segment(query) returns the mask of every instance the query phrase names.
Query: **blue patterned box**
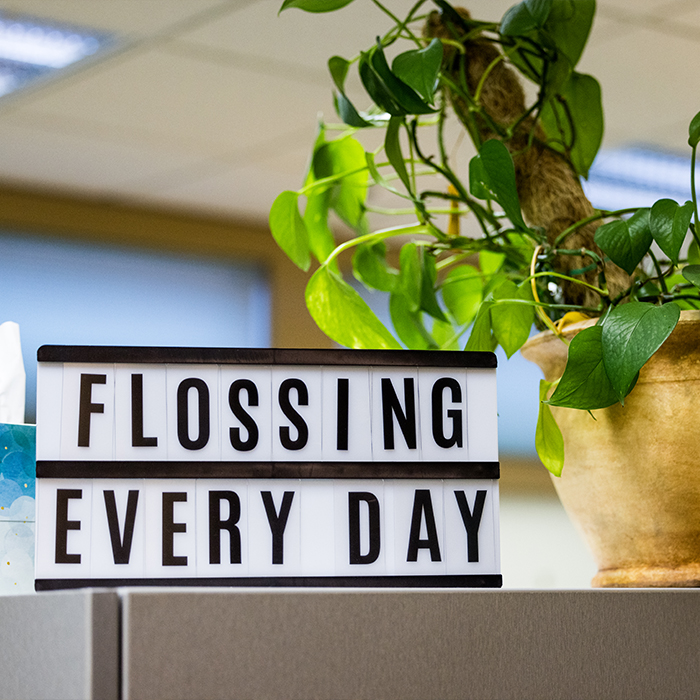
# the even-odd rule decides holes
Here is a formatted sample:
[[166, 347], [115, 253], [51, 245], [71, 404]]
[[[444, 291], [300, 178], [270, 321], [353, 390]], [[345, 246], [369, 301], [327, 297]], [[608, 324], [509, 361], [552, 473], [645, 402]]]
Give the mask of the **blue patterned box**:
[[0, 424], [0, 595], [33, 593], [34, 589], [35, 494], [35, 443], [36, 427], [32, 425]]

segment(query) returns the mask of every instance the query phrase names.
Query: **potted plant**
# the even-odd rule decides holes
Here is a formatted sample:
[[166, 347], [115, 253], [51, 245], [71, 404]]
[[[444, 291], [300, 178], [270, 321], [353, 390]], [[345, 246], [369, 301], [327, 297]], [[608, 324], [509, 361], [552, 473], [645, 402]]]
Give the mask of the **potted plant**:
[[[696, 150], [700, 137], [700, 113], [690, 123], [692, 201], [659, 200], [652, 207], [604, 211], [593, 209], [581, 187], [603, 138], [601, 89], [595, 79], [576, 70], [594, 18], [596, 0], [522, 0], [498, 22], [477, 20], [444, 0], [418, 0], [402, 18], [376, 0], [372, 1], [387, 14], [388, 28], [354, 58], [331, 57], [328, 63], [340, 125], [321, 122], [303, 188], [278, 195], [269, 214], [272, 234], [289, 257], [305, 271], [318, 260], [305, 292], [308, 309], [322, 331], [346, 347], [488, 350], [501, 346], [508, 357], [520, 350], [543, 367], [536, 441], [539, 457], [552, 474], [564, 478], [555, 480], [567, 510], [581, 505], [584, 527], [601, 569], [596, 585], [700, 585], [700, 487], [670, 486], [662, 467], [689, 475], [699, 448], [692, 425], [680, 428], [680, 400], [659, 390], [679, 384], [688, 401], [694, 388], [682, 381], [693, 374], [674, 359], [671, 337], [683, 337], [680, 353], [695, 367], [700, 299], [700, 232], [694, 179]], [[366, 287], [388, 294], [394, 334], [385, 327], [340, 272], [339, 256], [352, 253], [352, 274]], [[295, 8], [312, 12], [336, 11], [353, 0], [285, 0], [281, 10]], [[642, 506], [633, 504], [621, 483], [628, 478], [641, 491], [640, 461], [652, 494]], [[624, 523], [617, 517], [624, 506], [614, 500], [602, 507], [603, 527], [590, 523], [597, 504], [618, 495], [629, 512]], [[350, 71], [357, 71], [364, 93], [356, 100], [346, 87]], [[642, 415], [643, 436], [625, 432], [638, 412]], [[611, 554], [603, 543], [606, 529], [619, 533]], [[460, 144], [465, 135], [473, 146], [473, 157], [464, 160]], [[690, 526], [682, 545], [670, 544], [670, 535]], [[686, 510], [664, 520], [674, 501], [681, 500]], [[675, 448], [685, 436], [692, 438], [687, 454]], [[673, 369], [674, 377], [659, 377], [655, 365]], [[658, 549], [640, 543], [662, 533]], [[617, 447], [614, 460], [603, 453], [603, 445]], [[617, 466], [636, 445], [631, 465]], [[545, 333], [529, 340], [533, 322]], [[642, 536], [635, 529], [635, 517], [645, 523]], [[334, 221], [344, 224], [339, 239]], [[382, 192], [381, 207], [372, 193]], [[656, 503], [664, 515], [651, 514]], [[656, 439], [654, 432], [674, 437]]]

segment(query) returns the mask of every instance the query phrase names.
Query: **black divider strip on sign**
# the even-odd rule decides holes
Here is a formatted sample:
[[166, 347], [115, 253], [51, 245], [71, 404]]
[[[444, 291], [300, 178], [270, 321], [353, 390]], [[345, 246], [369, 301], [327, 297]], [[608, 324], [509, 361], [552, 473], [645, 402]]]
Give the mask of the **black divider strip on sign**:
[[332, 587], [345, 588], [500, 588], [502, 584], [502, 574], [457, 574], [453, 575], [393, 576], [302, 576], [278, 577], [202, 578], [97, 579], [35, 579], [35, 591], [43, 591], [82, 588], [155, 586], [170, 587]]
[[108, 363], [137, 364], [141, 363], [162, 364], [168, 363], [201, 364], [297, 365], [430, 367], [447, 368], [495, 368], [497, 364], [496, 355], [490, 352], [397, 350], [329, 350], [283, 349], [211, 348], [151, 347], [88, 346], [66, 346], [44, 345], [38, 349], [37, 357], [39, 362]]
[[36, 464], [36, 476], [40, 478], [234, 478], [357, 479], [498, 479], [500, 475], [499, 462], [324, 462], [318, 463], [296, 462], [233, 462], [145, 461], [59, 461], [39, 460]]

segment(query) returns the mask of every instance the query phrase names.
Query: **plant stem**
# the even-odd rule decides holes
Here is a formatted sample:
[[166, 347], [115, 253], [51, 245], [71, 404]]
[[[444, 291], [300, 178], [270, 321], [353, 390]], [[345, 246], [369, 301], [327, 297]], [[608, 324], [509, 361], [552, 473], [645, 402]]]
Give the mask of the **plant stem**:
[[480, 78], [474, 93], [474, 102], [478, 105], [480, 101], [481, 93], [484, 87], [486, 81], [489, 75], [496, 66], [499, 63], [505, 60], [508, 52], [503, 52], [505, 53], [498, 52], [497, 55], [486, 68]]
[[[416, 209], [412, 208], [394, 209], [365, 205], [365, 210], [369, 212], [385, 215], [401, 215], [414, 214]], [[426, 208], [426, 212], [430, 214], [445, 215], [456, 215], [461, 216], [467, 214], [469, 210], [463, 208], [460, 212], [453, 209], [445, 208]]]
[[652, 261], [654, 266], [657, 273], [657, 278], [661, 286], [663, 294], [668, 294], [668, 291], [662, 270], [658, 260], [650, 248], [648, 253]]
[[524, 282], [530, 281], [536, 278], [545, 277], [554, 277], [576, 283], [580, 284], [594, 291], [602, 296], [609, 296], [608, 292], [595, 286], [581, 280], [564, 275], [560, 273], [546, 271], [532, 274]]
[[367, 165], [363, 167], [346, 171], [313, 181], [303, 187], [297, 191], [297, 194], [304, 195], [313, 190], [333, 184], [338, 181], [350, 176], [368, 171]]
[[557, 248], [563, 240], [567, 238], [570, 234], [582, 227], [594, 221], [604, 218], [622, 215], [626, 213], [632, 213], [637, 211], [640, 207], [633, 207], [635, 208], [630, 208], [613, 211], [600, 211], [595, 214], [580, 220], [560, 233], [555, 240], [552, 247]]
[[473, 253], [457, 253], [446, 258], [436, 263], [436, 269], [440, 271], [469, 257], [473, 255]]
[[514, 304], [525, 305], [555, 310], [576, 311], [596, 313], [600, 310], [590, 307], [584, 307], [577, 305], [560, 304], [537, 301], [532, 301], [525, 299], [493, 299], [489, 302], [495, 305], [502, 304]]
[[388, 229], [384, 229], [360, 236], [347, 241], [334, 249], [333, 251], [321, 265], [327, 266], [337, 257], [343, 252], [355, 246], [370, 242], [379, 241], [395, 236], [404, 235], [430, 235], [430, 230], [428, 226], [421, 224], [415, 224], [408, 226], [400, 226]]
[[378, 0], [372, 0], [377, 7], [384, 13], [389, 16], [396, 26], [392, 31], [396, 30], [396, 38], [398, 38], [402, 31], [405, 30], [409, 38], [422, 48], [422, 43], [407, 26], [408, 22], [410, 22], [417, 9], [423, 4], [425, 0], [421, 0], [412, 7], [406, 19], [402, 21], [397, 17], [386, 7]]
[[[533, 297], [536, 302], [541, 303], [537, 291], [536, 284], [535, 271], [537, 259], [540, 252], [544, 247], [540, 245], [535, 248], [531, 261], [530, 268], [530, 277], [531, 289]], [[566, 342], [563, 336], [549, 317], [541, 306], [536, 307], [537, 314], [547, 327], [556, 335]]]
[[697, 231], [699, 223], [697, 195], [696, 191], [695, 176], [695, 169], [697, 150], [697, 145], [692, 147], [691, 162], [691, 192], [694, 209], [695, 227], [691, 228], [691, 232], [697, 245], [700, 246], [700, 239], [698, 236]]
[[468, 194], [460, 180], [459, 180], [448, 165], [442, 166], [436, 164], [432, 161], [432, 157], [428, 158], [423, 155], [418, 145], [415, 134], [415, 122], [409, 133], [414, 144], [416, 153], [419, 159], [426, 165], [433, 168], [438, 172], [443, 175], [459, 194], [459, 198], [474, 212], [487, 240], [493, 237], [485, 225], [484, 220], [488, 221], [494, 228], [499, 229], [500, 223], [493, 214], [489, 212], [477, 202]]

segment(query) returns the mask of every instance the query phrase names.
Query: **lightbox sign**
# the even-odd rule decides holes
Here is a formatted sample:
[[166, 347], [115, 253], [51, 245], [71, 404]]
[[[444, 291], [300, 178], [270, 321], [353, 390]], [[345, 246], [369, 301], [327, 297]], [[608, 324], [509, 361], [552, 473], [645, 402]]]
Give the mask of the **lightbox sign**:
[[343, 351], [43, 346], [38, 352], [36, 590], [89, 586], [142, 585], [303, 586], [500, 586], [495, 355], [488, 353], [399, 351]]

